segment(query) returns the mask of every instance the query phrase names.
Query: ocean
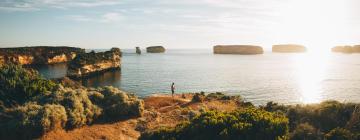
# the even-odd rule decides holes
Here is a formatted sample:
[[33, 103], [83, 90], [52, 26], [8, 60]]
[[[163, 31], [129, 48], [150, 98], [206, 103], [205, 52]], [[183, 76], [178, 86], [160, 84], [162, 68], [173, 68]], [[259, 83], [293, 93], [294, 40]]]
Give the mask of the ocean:
[[[104, 73], [81, 81], [84, 86], [91, 87], [106, 86], [110, 85], [143, 97], [153, 94], [170, 94], [170, 86], [173, 81], [175, 83], [176, 93], [195, 92], [222, 92], [233, 95], [238, 95], [243, 96], [244, 100], [252, 102], [257, 105], [262, 105], [269, 101], [279, 102], [285, 104], [310, 103], [317, 103], [326, 100], [337, 100], [341, 102], [360, 102], [360, 54], [346, 54], [325, 52], [323, 53], [276, 53], [266, 52], [261, 55], [229, 55], [213, 54], [211, 50], [167, 50], [166, 53], [154, 54], [144, 53], [137, 55], [134, 50], [123, 50], [122, 65], [121, 71], [113, 71]], [[57, 65], [41, 66], [35, 67], [45, 78], [56, 78], [65, 76], [67, 67], [66, 64], [55, 64]]]

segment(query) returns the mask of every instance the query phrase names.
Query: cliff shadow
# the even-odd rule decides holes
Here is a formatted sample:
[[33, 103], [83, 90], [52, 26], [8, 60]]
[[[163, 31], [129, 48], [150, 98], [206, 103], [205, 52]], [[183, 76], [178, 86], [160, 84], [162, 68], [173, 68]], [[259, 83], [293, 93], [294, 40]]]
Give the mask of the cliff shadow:
[[98, 73], [89, 77], [80, 79], [79, 81], [83, 86], [88, 87], [93, 87], [106, 86], [110, 86], [115, 84], [113, 83], [118, 83], [121, 79], [121, 70], [119, 69], [116, 69], [112, 70], [106, 71], [102, 73]]

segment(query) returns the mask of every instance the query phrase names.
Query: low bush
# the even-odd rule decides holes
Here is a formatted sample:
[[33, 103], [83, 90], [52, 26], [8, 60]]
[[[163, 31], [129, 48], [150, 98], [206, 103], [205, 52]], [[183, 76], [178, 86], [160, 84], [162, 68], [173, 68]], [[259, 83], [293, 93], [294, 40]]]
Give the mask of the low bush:
[[34, 97], [42, 94], [48, 91], [52, 91], [56, 84], [49, 80], [46, 80], [40, 77], [36, 71], [30, 69], [30, 70], [25, 69], [18, 65], [11, 64], [5, 65], [0, 66], [0, 99], [3, 105], [7, 107], [13, 107], [18, 105], [22, 105]]
[[266, 139], [268, 140], [285, 139], [288, 133], [288, 119], [284, 116], [280, 114], [272, 113], [263, 110], [252, 108], [248, 108], [243, 110], [237, 110], [229, 113], [212, 111], [205, 112], [191, 120], [190, 122], [185, 122], [178, 125], [174, 128], [162, 128], [158, 130], [154, 131], [150, 131], [146, 132], [141, 135], [140, 139], [145, 140], [162, 140], [175, 139], [179, 140], [183, 139], [189, 140], [206, 139], [210, 140], [214, 139], [222, 139], [226, 140], [239, 139], [245, 140]]
[[116, 120], [134, 117], [137, 117], [142, 116], [144, 109], [144, 102], [136, 97], [135, 95], [127, 93], [116, 88], [109, 86], [101, 88], [100, 88], [95, 91], [92, 91], [90, 97], [94, 103], [98, 105], [102, 108], [104, 112], [102, 116], [103, 116], [104, 119], [109, 120]]
[[0, 123], [0, 139], [29, 139], [40, 136], [46, 132], [59, 128], [64, 128], [67, 121], [67, 117], [66, 112], [64, 107], [60, 105], [48, 104], [42, 106], [32, 102], [31, 102], [21, 106], [14, 108], [8, 110], [7, 113], [9, 117], [5, 120]]
[[191, 102], [203, 102], [205, 99], [205, 94], [195, 93], [192, 98]]
[[299, 124], [295, 129], [294, 131], [290, 133], [290, 139], [293, 140], [321, 140], [322, 138], [322, 134], [315, 128], [311, 125], [307, 123], [302, 123], [304, 124]]
[[348, 130], [341, 128], [335, 128], [325, 135], [325, 139], [328, 140], [353, 140], [352, 135], [352, 133]]

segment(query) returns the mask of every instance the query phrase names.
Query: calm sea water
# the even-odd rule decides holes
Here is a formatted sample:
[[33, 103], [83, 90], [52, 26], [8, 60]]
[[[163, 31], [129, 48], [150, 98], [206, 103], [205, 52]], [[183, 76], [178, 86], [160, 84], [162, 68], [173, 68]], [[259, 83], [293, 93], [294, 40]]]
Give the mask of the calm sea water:
[[[345, 102], [360, 102], [360, 54], [318, 53], [288, 54], [282, 53], [274, 53], [268, 52], [262, 55], [226, 55], [212, 54], [212, 50], [169, 50], [163, 54], [150, 54], [144, 53], [140, 55], [134, 54], [135, 50], [125, 50], [122, 60], [122, 71], [108, 72], [101, 75], [82, 81], [85, 86], [93, 87], [100, 86], [111, 85], [136, 94], [139, 96], [146, 96], [155, 93], [162, 93], [166, 94], [170, 92], [170, 84], [175, 81], [176, 92], [198, 92], [202, 91], [209, 92], [224, 92], [230, 94], [241, 95], [245, 100], [253, 102], [256, 104], [264, 104], [269, 101], [273, 101], [287, 104], [302, 103], [314, 103], [329, 99], [333, 99]], [[67, 66], [63, 64], [37, 67], [41, 74], [49, 78], [61, 77], [65, 75]]]

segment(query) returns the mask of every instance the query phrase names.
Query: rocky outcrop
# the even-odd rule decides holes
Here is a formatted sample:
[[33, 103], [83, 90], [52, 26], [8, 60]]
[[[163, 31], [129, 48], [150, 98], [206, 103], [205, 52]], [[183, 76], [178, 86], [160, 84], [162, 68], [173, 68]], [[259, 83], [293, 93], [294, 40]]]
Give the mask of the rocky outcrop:
[[353, 46], [348, 45], [344, 46], [337, 46], [331, 49], [333, 53], [334, 52], [347, 53], [360, 53], [360, 45], [355, 45]]
[[306, 47], [302, 46], [303, 45], [291, 44], [281, 44], [279, 45], [273, 45], [272, 48], [272, 52], [287, 53], [291, 53], [306, 52]]
[[136, 47], [136, 52], [137, 54], [141, 54], [141, 52], [140, 47]]
[[152, 47], [147, 47], [146, 49], [147, 53], [164, 53], [165, 52], [165, 48], [162, 46], [150, 46]]
[[214, 54], [241, 54], [246, 55], [259, 54], [263, 54], [263, 48], [259, 46], [249, 45], [217, 45], [213, 47]]
[[75, 58], [77, 54], [80, 54], [85, 52], [85, 50], [80, 48], [71, 47], [63, 46], [35, 46], [31, 47], [27, 47], [9, 48], [0, 48], [0, 64], [7, 63], [12, 63], [24, 65], [45, 64], [52, 64], [59, 63], [68, 62]]
[[96, 53], [93, 51], [89, 53], [86, 53], [80, 54], [74, 58], [74, 60], [70, 62], [68, 67], [67, 76], [71, 78], [82, 78], [86, 77], [102, 72], [110, 70], [119, 69], [121, 68], [121, 52], [119, 48], [113, 48], [109, 51]]

